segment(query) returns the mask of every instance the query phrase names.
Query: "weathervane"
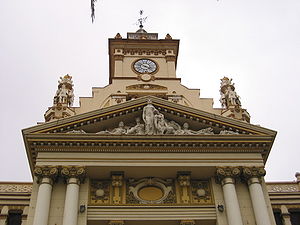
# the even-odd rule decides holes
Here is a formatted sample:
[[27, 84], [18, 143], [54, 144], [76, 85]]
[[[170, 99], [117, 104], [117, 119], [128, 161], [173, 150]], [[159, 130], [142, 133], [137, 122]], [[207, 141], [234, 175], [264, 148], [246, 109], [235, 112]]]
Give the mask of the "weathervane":
[[141, 18], [139, 18], [137, 23], [136, 24], [137, 26], [138, 24], [141, 29], [143, 28], [143, 23], [145, 23], [147, 18], [148, 17], [142, 17], [144, 11], [142, 10], [139, 11], [140, 17]]

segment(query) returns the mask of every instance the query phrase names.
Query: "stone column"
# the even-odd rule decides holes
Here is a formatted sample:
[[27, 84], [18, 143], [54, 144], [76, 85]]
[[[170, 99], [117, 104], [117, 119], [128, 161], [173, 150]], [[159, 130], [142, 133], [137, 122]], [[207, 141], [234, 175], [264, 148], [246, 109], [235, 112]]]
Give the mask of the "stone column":
[[228, 224], [233, 225], [242, 225], [243, 223], [240, 209], [236, 192], [235, 185], [236, 178], [238, 178], [241, 172], [239, 168], [233, 167], [220, 167], [218, 168], [217, 169], [217, 181], [222, 185], [225, 203], [225, 209], [227, 216]]
[[39, 183], [39, 185], [36, 204], [34, 217], [33, 224], [34, 225], [47, 225], [48, 221], [50, 206], [52, 187], [54, 181], [57, 177], [58, 173], [58, 169], [56, 167], [44, 166], [37, 166], [34, 171], [34, 174], [37, 178], [37, 183]]
[[284, 225], [292, 225], [291, 223], [291, 219], [290, 214], [286, 206], [285, 205], [281, 205], [281, 214], [283, 222]]
[[63, 167], [61, 171], [61, 175], [65, 180], [67, 184], [66, 194], [65, 201], [63, 219], [63, 225], [77, 225], [77, 221], [79, 208], [79, 189], [80, 185], [84, 180], [86, 172], [84, 168], [80, 167], [71, 166], [69, 167]]
[[261, 177], [263, 177], [266, 173], [265, 169], [261, 167], [246, 167], [244, 168], [243, 169], [243, 175], [244, 177], [247, 181], [254, 212], [257, 225], [270, 225], [272, 224], [270, 218], [270, 216], [268, 212], [267, 206], [261, 184]]

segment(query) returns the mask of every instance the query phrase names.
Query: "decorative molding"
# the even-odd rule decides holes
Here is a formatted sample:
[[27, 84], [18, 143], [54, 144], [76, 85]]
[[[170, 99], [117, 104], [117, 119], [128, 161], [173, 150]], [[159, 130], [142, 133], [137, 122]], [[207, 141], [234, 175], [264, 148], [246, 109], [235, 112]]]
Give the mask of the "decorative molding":
[[275, 184], [268, 184], [267, 182], [267, 189], [269, 193], [279, 193], [294, 192], [298, 192], [300, 191], [299, 186], [297, 183], [285, 184], [279, 184], [281, 183]]
[[[127, 185], [127, 203], [132, 204], [166, 204], [175, 203], [176, 201], [173, 184], [173, 180], [169, 179], [165, 179], [155, 178], [149, 177], [151, 178], [144, 178], [137, 180], [137, 181], [133, 179], [129, 179]], [[151, 192], [152, 194], [154, 190], [156, 196], [151, 196]], [[147, 194], [148, 189], [146, 188], [150, 188], [151, 189]], [[142, 194], [140, 193], [144, 193], [144, 195]], [[149, 194], [149, 196], [146, 195]]]
[[192, 199], [192, 203], [201, 204], [213, 204], [213, 200], [212, 193], [209, 181], [201, 180], [191, 180], [191, 187]]
[[131, 85], [126, 87], [126, 90], [167, 90], [167, 87], [161, 86], [162, 85], [148, 84], [137, 84], [135, 85]]
[[91, 180], [90, 187], [90, 202], [92, 205], [103, 204], [109, 204], [110, 202], [110, 181], [108, 180]]
[[195, 225], [195, 221], [193, 220], [181, 220], [180, 223], [180, 225]]
[[71, 178], [77, 178], [80, 183], [83, 183], [86, 176], [86, 172], [85, 167], [75, 166], [63, 166], [61, 170], [61, 176], [67, 181]]
[[110, 220], [108, 224], [109, 225], [124, 225], [124, 221], [122, 220]]
[[138, 49], [132, 48], [134, 49], [123, 49], [124, 54], [131, 55], [136, 55], [134, 54], [141, 55], [164, 55], [166, 54], [166, 50], [164, 49], [150, 49], [146, 48], [144, 49], [142, 48]]
[[32, 184], [0, 184], [0, 193], [31, 193], [32, 191]]

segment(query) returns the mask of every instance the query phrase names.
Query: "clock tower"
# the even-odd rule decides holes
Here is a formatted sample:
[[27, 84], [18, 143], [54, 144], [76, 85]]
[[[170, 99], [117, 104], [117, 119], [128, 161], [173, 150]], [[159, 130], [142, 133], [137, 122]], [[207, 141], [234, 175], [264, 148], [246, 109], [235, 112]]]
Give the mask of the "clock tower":
[[127, 33], [127, 39], [123, 39], [119, 33], [114, 39], [109, 39], [110, 74], [110, 84], [115, 79], [124, 79], [141, 80], [146, 82], [155, 80], [156, 79], [163, 79], [167, 80], [176, 78], [176, 68], [179, 45], [179, 40], [174, 40], [168, 33], [164, 39], [158, 39], [158, 33], [148, 33], [141, 27], [136, 33]]

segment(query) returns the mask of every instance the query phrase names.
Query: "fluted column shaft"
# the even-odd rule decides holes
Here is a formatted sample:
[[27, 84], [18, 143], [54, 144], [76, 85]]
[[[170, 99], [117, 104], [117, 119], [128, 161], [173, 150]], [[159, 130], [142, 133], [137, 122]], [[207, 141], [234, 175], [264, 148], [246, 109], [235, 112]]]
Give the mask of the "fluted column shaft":
[[227, 215], [228, 223], [230, 225], [243, 225], [241, 213], [239, 205], [235, 187], [235, 177], [239, 176], [240, 172], [241, 171], [237, 168], [226, 167], [224, 168], [218, 168], [217, 171], [217, 175], [218, 179], [221, 183], [223, 190], [225, 205], [225, 210]]
[[85, 169], [82, 167], [77, 167], [71, 166], [73, 167], [63, 167], [61, 171], [62, 176], [65, 178], [67, 185], [65, 201], [63, 219], [63, 225], [77, 225], [79, 206], [79, 193], [80, 183], [83, 182], [85, 175]]
[[49, 214], [52, 189], [53, 182], [58, 173], [58, 172], [57, 168], [53, 167], [43, 166], [39, 167], [37, 166], [34, 171], [35, 175], [38, 179], [38, 183], [40, 184], [38, 190], [37, 199], [34, 217], [33, 224], [34, 225], [46, 225], [48, 224], [48, 220]]

